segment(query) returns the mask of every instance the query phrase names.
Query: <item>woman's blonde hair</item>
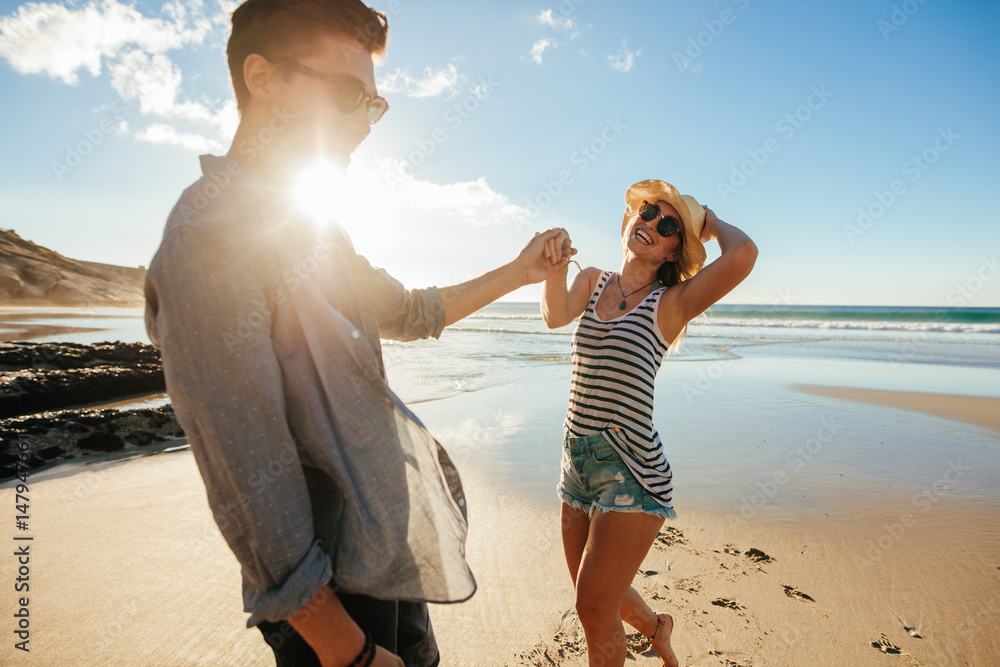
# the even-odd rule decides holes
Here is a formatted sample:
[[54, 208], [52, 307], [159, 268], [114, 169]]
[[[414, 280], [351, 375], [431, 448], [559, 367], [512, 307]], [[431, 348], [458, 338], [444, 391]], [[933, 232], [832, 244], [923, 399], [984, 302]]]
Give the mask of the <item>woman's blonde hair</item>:
[[[657, 272], [657, 279], [662, 286], [670, 287], [693, 277], [704, 267], [700, 264], [692, 265], [688, 262], [687, 255], [684, 251], [684, 233], [682, 229], [678, 234], [681, 243], [677, 248], [677, 261], [666, 261], [662, 263]], [[670, 343], [668, 354], [672, 353], [678, 350], [682, 341], [686, 338], [688, 327], [686, 323], [681, 332], [675, 340]]]

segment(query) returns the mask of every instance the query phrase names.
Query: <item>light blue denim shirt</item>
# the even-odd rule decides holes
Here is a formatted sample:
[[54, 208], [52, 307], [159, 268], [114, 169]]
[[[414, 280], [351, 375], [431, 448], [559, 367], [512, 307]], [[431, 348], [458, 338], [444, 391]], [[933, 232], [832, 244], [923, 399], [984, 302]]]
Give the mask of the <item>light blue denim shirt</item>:
[[452, 603], [469, 598], [477, 587], [465, 560], [466, 510], [459, 477], [446, 453], [386, 384], [379, 337], [403, 340], [440, 336], [446, 316], [437, 288], [410, 290], [357, 254], [340, 226], [317, 227], [296, 211], [286, 191], [269, 188], [239, 164], [225, 157], [201, 156], [203, 177], [184, 192], [168, 219], [161, 243], [148, 268], [145, 287], [147, 333], [161, 351], [168, 392], [199, 467], [216, 523], [241, 565], [247, 626], [289, 618], [328, 580], [338, 590], [381, 598]]

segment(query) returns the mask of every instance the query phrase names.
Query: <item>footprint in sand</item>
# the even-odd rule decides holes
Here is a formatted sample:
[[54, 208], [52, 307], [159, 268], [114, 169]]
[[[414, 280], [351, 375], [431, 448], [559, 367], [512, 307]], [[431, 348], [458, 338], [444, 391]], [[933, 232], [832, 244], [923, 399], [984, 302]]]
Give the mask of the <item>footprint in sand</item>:
[[[744, 654], [740, 653], [725, 652], [717, 650], [708, 651], [708, 655], [713, 656], [717, 658], [721, 658], [724, 662], [720, 663], [726, 667], [752, 667], [752, 659]], [[700, 662], [697, 664], [706, 664]]]
[[875, 648], [883, 653], [895, 655], [899, 655], [903, 653], [901, 649], [890, 642], [885, 634], [883, 632], [878, 642], [871, 642], [871, 646]]
[[655, 542], [667, 546], [683, 545], [688, 543], [681, 530], [672, 526], [668, 526], [659, 532]]
[[648, 639], [640, 633], [636, 632], [631, 632], [626, 635], [626, 645], [629, 653], [637, 655], [643, 655], [649, 657], [657, 657], [657, 654]]
[[674, 583], [674, 588], [693, 593], [699, 592], [701, 589], [701, 585], [699, 580], [694, 578], [682, 578], [676, 580]]
[[738, 610], [743, 609], [737, 602], [723, 598], [719, 598], [712, 601], [711, 604], [722, 607]]
[[746, 551], [745, 556], [751, 560], [759, 563], [774, 562], [773, 558], [757, 548], [752, 548]]
[[816, 602], [813, 598], [806, 594], [790, 586], [782, 585], [784, 589], [784, 593], [791, 598], [796, 599], [803, 601]]

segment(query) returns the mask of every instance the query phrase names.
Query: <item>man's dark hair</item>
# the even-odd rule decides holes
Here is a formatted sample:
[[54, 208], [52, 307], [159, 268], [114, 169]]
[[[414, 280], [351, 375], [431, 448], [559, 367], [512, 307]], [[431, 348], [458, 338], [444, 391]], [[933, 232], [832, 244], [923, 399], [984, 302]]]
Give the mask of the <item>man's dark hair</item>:
[[270, 60], [297, 57], [310, 51], [319, 37], [332, 34], [353, 37], [360, 47], [376, 58], [384, 53], [388, 37], [388, 26], [385, 14], [372, 9], [360, 0], [247, 0], [232, 13], [233, 30], [227, 48], [228, 62], [238, 107], [242, 112], [249, 100], [250, 94], [243, 76], [243, 65], [247, 56], [256, 53]]

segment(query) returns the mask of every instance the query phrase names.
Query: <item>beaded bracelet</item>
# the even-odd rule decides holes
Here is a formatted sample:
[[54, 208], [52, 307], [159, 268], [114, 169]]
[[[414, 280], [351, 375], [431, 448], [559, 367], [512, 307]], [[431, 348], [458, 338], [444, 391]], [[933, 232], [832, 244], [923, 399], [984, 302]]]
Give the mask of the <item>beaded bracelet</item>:
[[365, 643], [361, 651], [348, 667], [370, 667], [374, 661], [376, 654], [376, 646], [370, 632], [365, 631]]

